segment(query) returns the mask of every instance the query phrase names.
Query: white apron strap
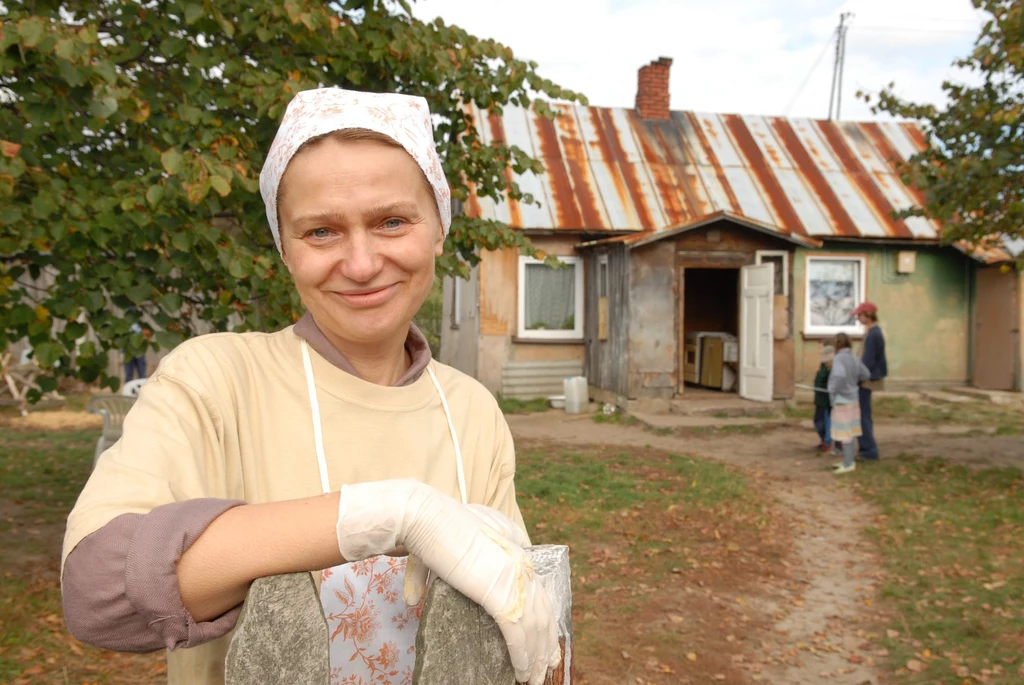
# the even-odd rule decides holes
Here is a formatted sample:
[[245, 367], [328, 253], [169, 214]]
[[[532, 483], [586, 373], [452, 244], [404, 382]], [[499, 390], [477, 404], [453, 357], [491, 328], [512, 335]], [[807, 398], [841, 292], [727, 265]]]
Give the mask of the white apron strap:
[[427, 370], [440, 398], [447, 421], [454, 448], [456, 460], [457, 476], [461, 500], [463, 504], [468, 504], [467, 490], [465, 480], [464, 467], [460, 445], [446, 398], [441, 386], [431, 365], [427, 365]]
[[307, 343], [303, 340], [301, 346], [308, 391], [311, 408], [315, 448], [323, 493], [327, 494], [331, 492], [323, 441], [320, 409], [315, 384], [311, 361]]

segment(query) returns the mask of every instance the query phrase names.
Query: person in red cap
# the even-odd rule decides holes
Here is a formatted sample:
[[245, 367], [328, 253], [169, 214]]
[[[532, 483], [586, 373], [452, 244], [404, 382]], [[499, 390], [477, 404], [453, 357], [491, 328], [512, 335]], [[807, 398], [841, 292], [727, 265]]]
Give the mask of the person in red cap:
[[873, 430], [872, 405], [872, 395], [874, 390], [884, 390], [884, 380], [888, 374], [884, 336], [878, 324], [877, 306], [865, 300], [852, 313], [865, 328], [866, 332], [860, 359], [870, 372], [871, 378], [861, 384], [859, 394], [862, 434], [859, 440], [859, 455], [863, 460], [879, 460], [879, 452]]

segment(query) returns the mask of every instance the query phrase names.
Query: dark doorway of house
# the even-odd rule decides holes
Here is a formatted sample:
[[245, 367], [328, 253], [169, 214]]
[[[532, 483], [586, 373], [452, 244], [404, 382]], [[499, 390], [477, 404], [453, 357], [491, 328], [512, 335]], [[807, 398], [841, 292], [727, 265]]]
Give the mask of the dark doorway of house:
[[738, 390], [739, 269], [731, 268], [710, 269], [706, 268], [684, 268], [683, 322], [684, 380], [688, 393], [701, 390], [734, 392]]

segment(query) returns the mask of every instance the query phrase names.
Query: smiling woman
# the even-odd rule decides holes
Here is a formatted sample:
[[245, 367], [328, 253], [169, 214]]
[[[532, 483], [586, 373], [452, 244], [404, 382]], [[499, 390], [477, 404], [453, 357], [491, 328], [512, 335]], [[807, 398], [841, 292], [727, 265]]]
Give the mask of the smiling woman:
[[332, 682], [403, 683], [411, 680], [420, 605], [428, 569], [494, 615], [506, 638], [518, 680], [539, 684], [560, 659], [549, 597], [533, 575], [522, 547], [528, 543], [514, 493], [515, 456], [507, 425], [493, 397], [477, 381], [432, 360], [424, 337], [411, 321], [429, 293], [450, 221], [450, 192], [433, 143], [429, 112], [422, 98], [326, 89], [299, 93], [289, 106], [260, 176], [271, 231], [308, 313], [294, 326], [273, 333], [219, 334], [190, 340], [166, 358], [139, 395], [119, 442], [103, 454], [67, 522], [62, 583], [66, 621], [78, 639], [112, 650], [147, 651], [167, 647], [170, 683], [223, 683], [226, 644], [252, 580], [266, 575], [313, 571], [330, 626]]
[[426, 298], [434, 278], [434, 259], [442, 254], [444, 234], [432, 189], [412, 157], [398, 143], [379, 141], [362, 130], [329, 135], [300, 147], [284, 175], [278, 197], [282, 256], [294, 278], [298, 293], [328, 340], [370, 381], [387, 385], [397, 382], [410, 363], [402, 352], [413, 316]]

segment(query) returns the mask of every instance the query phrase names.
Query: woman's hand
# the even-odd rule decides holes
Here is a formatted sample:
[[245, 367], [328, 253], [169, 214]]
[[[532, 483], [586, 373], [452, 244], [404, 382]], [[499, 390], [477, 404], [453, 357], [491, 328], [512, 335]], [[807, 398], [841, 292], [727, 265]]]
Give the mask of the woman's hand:
[[[493, 532], [502, 536], [515, 545], [525, 547], [530, 544], [528, 536], [517, 524], [504, 514], [486, 505], [472, 503], [466, 505], [467, 509], [476, 516], [480, 525], [490, 528]], [[405, 570], [403, 588], [403, 597], [407, 604], [412, 606], [418, 605], [424, 597], [427, 585], [429, 569], [414, 556], [409, 556]], [[407, 552], [403, 549], [390, 556], [404, 556]]]
[[[495, 619], [505, 638], [518, 681], [541, 685], [548, 671], [560, 663], [557, 628], [549, 598], [524, 551], [495, 526], [505, 527], [499, 518], [486, 513], [480, 514], [433, 488], [417, 481], [402, 479], [344, 486], [340, 495], [337, 526], [339, 551], [346, 560], [355, 561], [404, 548], [438, 576], [485, 609]], [[525, 541], [525, 534], [516, 538]]]

